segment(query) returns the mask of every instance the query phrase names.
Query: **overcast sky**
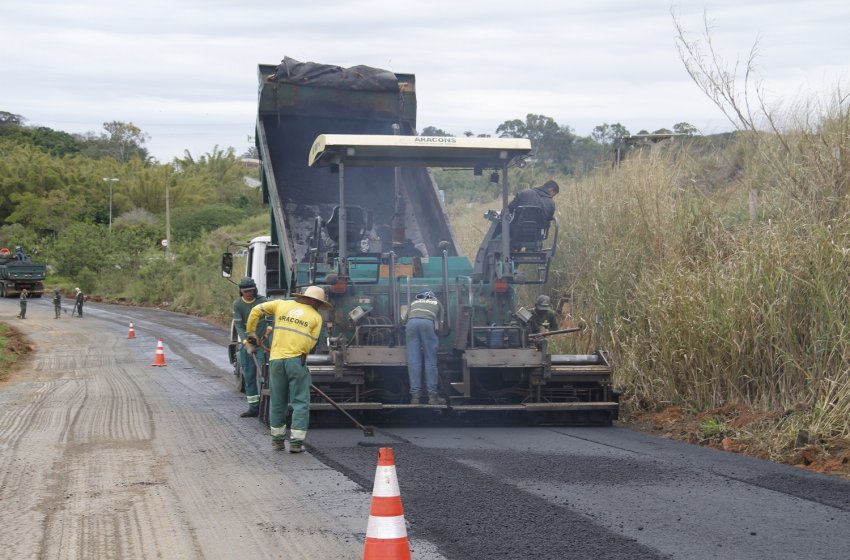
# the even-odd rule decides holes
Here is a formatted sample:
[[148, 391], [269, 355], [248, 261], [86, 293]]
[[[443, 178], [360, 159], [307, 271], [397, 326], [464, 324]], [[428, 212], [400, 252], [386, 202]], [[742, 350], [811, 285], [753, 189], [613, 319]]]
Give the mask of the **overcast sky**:
[[0, 110], [22, 115], [28, 123], [71, 132], [100, 132], [107, 121], [133, 122], [152, 137], [146, 145], [153, 156], [165, 163], [189, 150], [194, 157], [232, 145], [240, 155], [249, 147], [256, 117], [257, 64], [276, 64], [284, 57], [348, 67], [362, 64], [416, 75], [419, 129], [432, 125], [460, 136], [464, 131], [492, 134], [500, 123], [534, 113], [547, 116], [585, 136], [598, 124], [620, 122], [633, 133], [689, 122], [707, 134], [731, 129], [727, 121], [690, 80], [677, 54], [672, 9], [694, 37], [700, 35], [704, 11], [713, 20], [713, 43], [728, 60], [745, 60], [757, 39], [760, 45], [759, 73], [769, 95], [779, 101], [828, 94], [850, 77], [850, 3], [845, 0], [679, 0], [510, 0], [325, 0], [321, 2], [273, 0], [242, 2], [214, 0], [90, 0], [0, 0]]

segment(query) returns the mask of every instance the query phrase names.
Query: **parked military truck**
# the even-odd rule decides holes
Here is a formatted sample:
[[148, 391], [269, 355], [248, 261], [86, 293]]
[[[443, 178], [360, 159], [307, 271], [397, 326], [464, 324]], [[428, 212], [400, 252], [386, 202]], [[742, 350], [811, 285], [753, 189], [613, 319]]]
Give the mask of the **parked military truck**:
[[[545, 336], [530, 336], [526, 314], [517, 308], [516, 291], [518, 285], [546, 283], [555, 249], [558, 222], [529, 224], [506, 212], [489, 212], [489, 228], [472, 264], [459, 250], [430, 168], [463, 169], [501, 181], [502, 207], [508, 206], [510, 168], [522, 164], [532, 151], [528, 139], [418, 137], [415, 128], [415, 76], [361, 66], [347, 69], [286, 59], [278, 66], [260, 65], [257, 142], [262, 168], [262, 189], [271, 214], [271, 244], [265, 244], [266, 262], [276, 261], [265, 280], [268, 295], [290, 296], [310, 285], [322, 286], [334, 306], [313, 355], [307, 356], [314, 384], [348, 411], [433, 410], [452, 415], [510, 411], [573, 422], [607, 424], [618, 416], [618, 402], [611, 384], [612, 369], [604, 350], [585, 355], [552, 355]], [[447, 311], [439, 333], [440, 392], [447, 400], [446, 407], [410, 403], [403, 321], [408, 304], [422, 291], [433, 291]], [[315, 396], [311, 411], [329, 410], [331, 406]]]
[[0, 252], [0, 297], [18, 297], [23, 289], [28, 290], [30, 297], [38, 298], [42, 297], [44, 290], [44, 281], [46, 274], [46, 265], [33, 262], [26, 255], [22, 261], [13, 254], [7, 252]]

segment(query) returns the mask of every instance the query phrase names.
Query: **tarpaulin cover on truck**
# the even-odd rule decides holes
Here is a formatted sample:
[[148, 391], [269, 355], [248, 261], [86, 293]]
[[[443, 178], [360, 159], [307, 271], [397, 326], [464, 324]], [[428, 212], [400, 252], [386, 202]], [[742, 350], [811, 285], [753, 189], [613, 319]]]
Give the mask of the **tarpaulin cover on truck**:
[[269, 79], [276, 82], [348, 90], [377, 91], [392, 91], [397, 92], [399, 88], [398, 80], [395, 74], [390, 71], [362, 65], [345, 68], [339, 66], [309, 62], [301, 62], [286, 56], [277, 67], [274, 74]]

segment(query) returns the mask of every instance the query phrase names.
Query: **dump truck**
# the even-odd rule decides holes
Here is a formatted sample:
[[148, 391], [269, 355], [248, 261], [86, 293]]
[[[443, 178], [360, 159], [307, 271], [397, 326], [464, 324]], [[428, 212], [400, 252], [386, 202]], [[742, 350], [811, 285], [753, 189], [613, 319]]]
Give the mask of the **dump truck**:
[[[321, 286], [334, 308], [326, 317], [320, 342], [307, 358], [314, 385], [347, 411], [391, 415], [408, 411], [467, 417], [482, 413], [518, 413], [544, 421], [609, 425], [619, 414], [608, 353], [601, 349], [585, 355], [560, 355], [549, 353], [547, 336], [531, 335], [526, 310], [517, 306], [517, 288], [547, 283], [557, 241], [558, 220], [542, 223], [532, 207], [490, 212], [481, 219], [487, 231], [473, 260], [461, 254], [431, 168], [457, 169], [488, 177], [501, 186], [501, 206], [506, 210], [511, 189], [508, 173], [532, 155], [528, 138], [419, 137], [416, 133], [415, 76], [363, 66], [347, 68], [284, 59], [280, 65], [259, 65], [259, 97], [256, 136], [262, 172], [262, 191], [271, 216], [270, 235], [247, 243], [250, 257], [247, 273], [263, 284], [268, 297], [292, 297], [308, 286]], [[422, 291], [433, 291], [446, 312], [439, 331], [438, 365], [444, 406], [410, 402], [404, 320], [407, 307]], [[314, 396], [310, 413], [331, 412], [331, 405]], [[232, 275], [233, 254], [227, 251], [222, 258], [224, 276]], [[267, 402], [268, 389], [261, 389], [261, 409]]]
[[14, 297], [19, 296], [23, 289], [28, 290], [30, 297], [38, 298], [42, 297], [44, 290], [44, 281], [46, 274], [46, 265], [32, 262], [28, 256], [23, 256], [23, 260], [19, 260], [16, 255], [7, 251], [0, 251], [0, 297]]

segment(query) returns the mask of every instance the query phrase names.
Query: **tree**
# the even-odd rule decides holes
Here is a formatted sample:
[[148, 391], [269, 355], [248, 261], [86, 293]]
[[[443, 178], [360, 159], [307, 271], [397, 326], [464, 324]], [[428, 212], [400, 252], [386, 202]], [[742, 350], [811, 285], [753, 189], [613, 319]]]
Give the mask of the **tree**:
[[4, 111], [0, 111], [0, 127], [10, 126], [15, 127], [22, 127], [24, 124], [26, 119], [20, 115], [19, 115]]
[[591, 136], [595, 141], [601, 144], [606, 145], [616, 146], [621, 144], [623, 139], [631, 135], [626, 127], [619, 123], [615, 123], [611, 125], [604, 123], [593, 129]]
[[67, 133], [53, 130], [47, 127], [28, 127], [24, 125], [26, 119], [22, 116], [6, 112], [0, 111], [0, 137], [10, 139], [20, 144], [34, 145], [51, 155], [59, 157], [70, 154], [79, 152], [79, 147], [73, 136]]
[[88, 157], [99, 159], [106, 157], [110, 157], [121, 163], [125, 163], [135, 158], [145, 161], [149, 156], [148, 150], [142, 146], [151, 137], [137, 126], [132, 123], [125, 123], [118, 121], [113, 121], [102, 124], [106, 132], [96, 135], [91, 132], [78, 136], [78, 140], [83, 147], [82, 153]]
[[175, 158], [174, 163], [176, 169], [180, 171], [175, 177], [175, 188], [184, 189], [188, 191], [196, 191], [214, 193], [216, 200], [230, 203], [236, 206], [249, 206], [252, 199], [259, 203], [259, 199], [255, 195], [258, 191], [247, 188], [243, 182], [247, 171], [241, 159], [236, 157], [233, 147], [223, 151], [218, 146], [214, 146], [212, 151], [203, 155], [196, 159], [188, 150], [184, 151], [184, 157], [180, 159]]
[[553, 118], [542, 115], [527, 114], [525, 121], [517, 119], [506, 121], [497, 127], [496, 134], [500, 137], [524, 137], [530, 140], [536, 159], [561, 171], [569, 173], [573, 167], [571, 148], [577, 137], [569, 126], [560, 126]]
[[116, 155], [115, 159], [120, 162], [125, 163], [134, 157], [138, 157], [143, 160], [147, 159], [148, 154], [147, 149], [142, 147], [145, 142], [150, 139], [149, 135], [145, 133], [137, 126], [132, 123], [125, 123], [117, 121], [104, 123], [103, 127], [108, 136], [108, 141], [113, 150]]
[[242, 158], [259, 159], [259, 152], [255, 140], [254, 136], [248, 136], [247, 140], [248, 140], [249, 147], [243, 152], [241, 156]]
[[69, 199], [67, 190], [62, 189], [53, 189], [46, 196], [31, 192], [15, 193], [10, 198], [17, 205], [6, 220], [11, 223], [19, 223], [42, 234], [56, 234], [66, 228], [83, 214], [85, 206], [84, 201], [80, 198]]
[[421, 136], [435, 136], [448, 137], [452, 135], [440, 129], [433, 126], [427, 126], [421, 131]]
[[681, 122], [673, 125], [673, 132], [677, 134], [682, 134], [688, 136], [693, 136], [699, 134], [699, 130], [694, 126], [686, 122]]
[[525, 122], [519, 119], [515, 119], [506, 121], [497, 127], [496, 131], [496, 135], [501, 138], [510, 138], [512, 137], [529, 138], [528, 130]]

